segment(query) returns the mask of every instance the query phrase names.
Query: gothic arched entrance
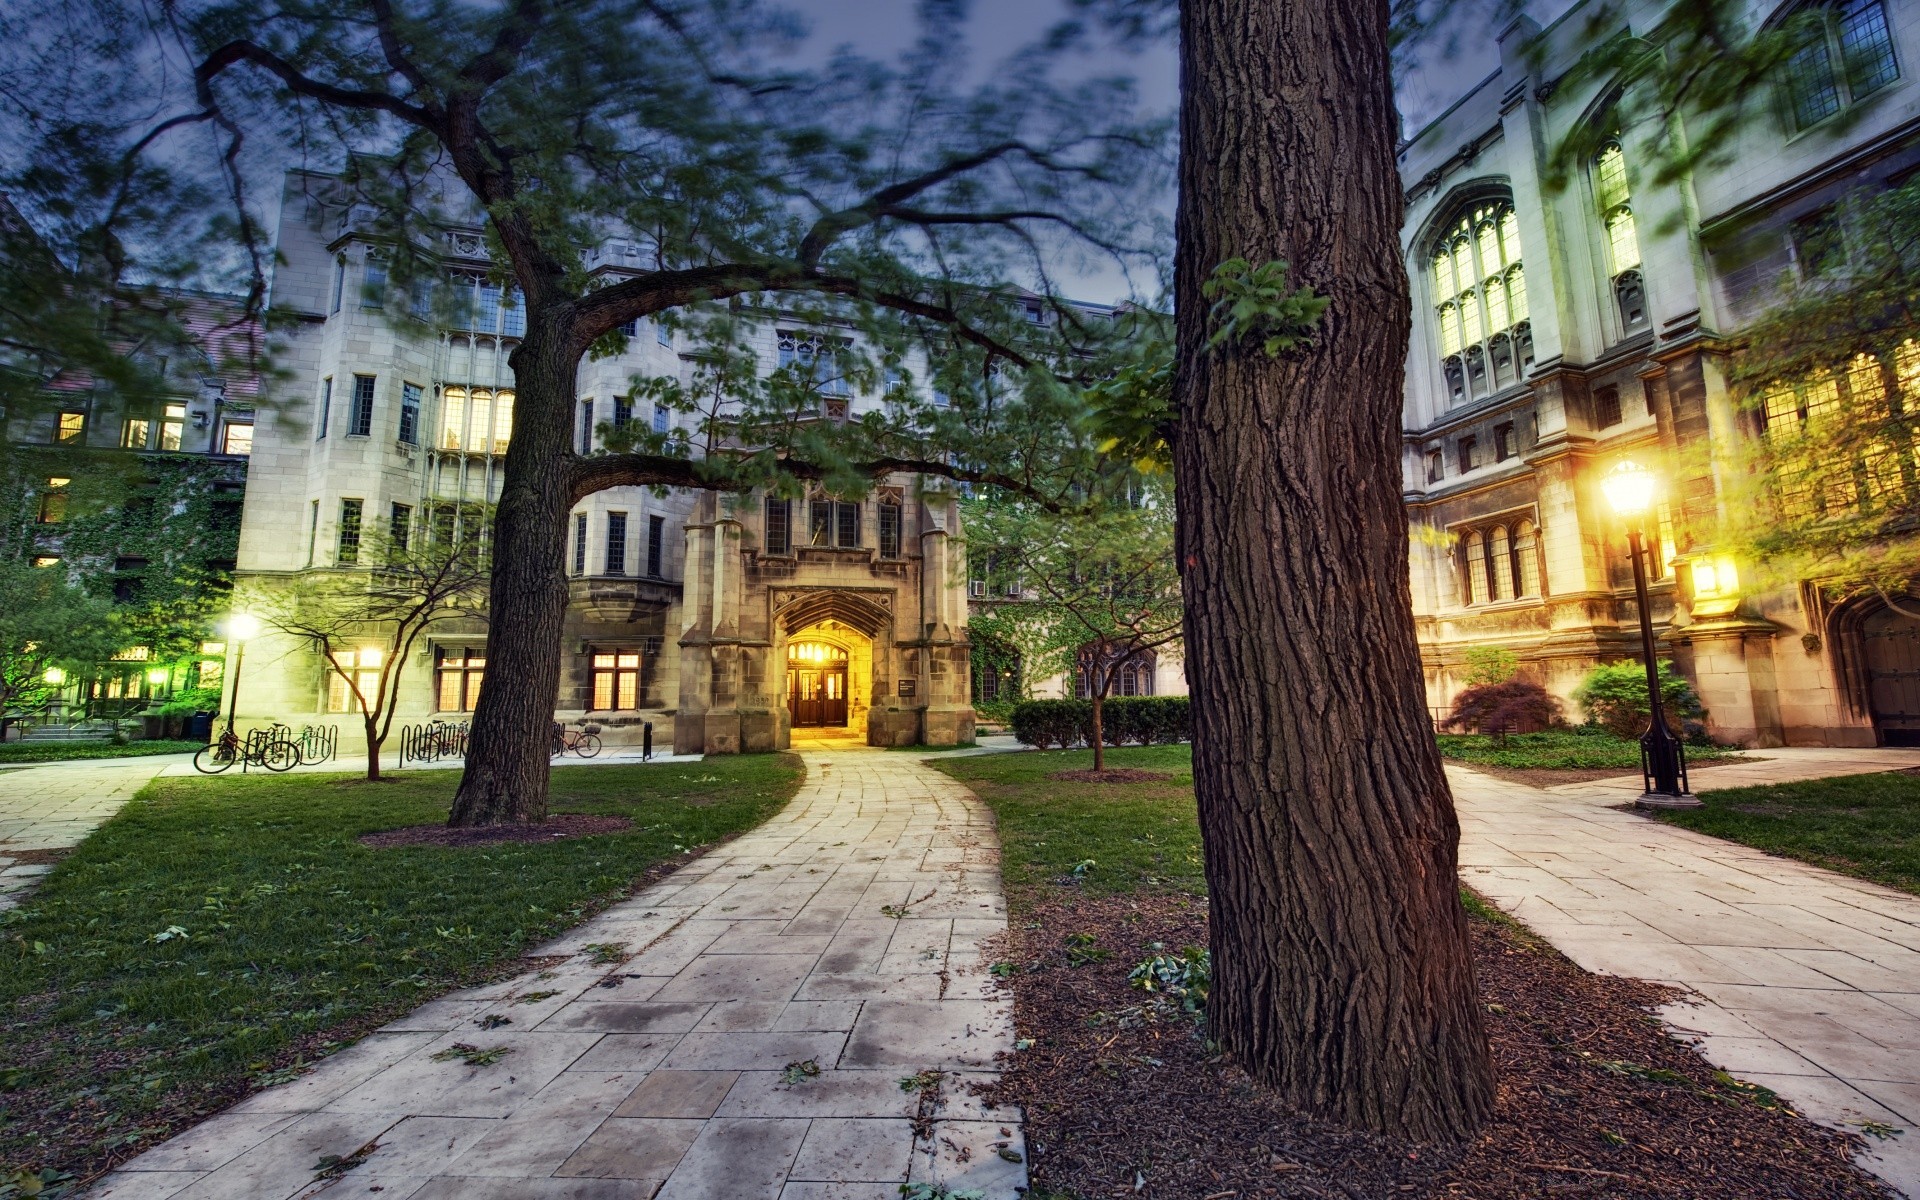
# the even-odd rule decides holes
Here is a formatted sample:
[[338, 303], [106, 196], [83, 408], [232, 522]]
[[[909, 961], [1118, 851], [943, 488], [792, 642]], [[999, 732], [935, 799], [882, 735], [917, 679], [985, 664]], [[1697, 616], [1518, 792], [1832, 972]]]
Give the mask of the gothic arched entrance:
[[1861, 621], [1869, 707], [1881, 744], [1891, 746], [1920, 746], [1920, 620], [1889, 608], [1883, 608]]

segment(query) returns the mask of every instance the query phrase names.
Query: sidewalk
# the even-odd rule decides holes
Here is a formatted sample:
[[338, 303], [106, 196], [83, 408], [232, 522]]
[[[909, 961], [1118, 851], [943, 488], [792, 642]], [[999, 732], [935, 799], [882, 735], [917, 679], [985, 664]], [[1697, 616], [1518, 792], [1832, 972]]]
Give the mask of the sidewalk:
[[129, 798], [171, 764], [185, 765], [191, 772], [190, 758], [178, 754], [116, 759], [79, 760], [0, 771], [0, 912], [17, 906], [38, 877], [51, 869], [49, 864], [20, 862], [23, 853], [65, 849], [77, 844], [124, 805]]
[[[1018, 1114], [986, 1108], [970, 1088], [993, 1077], [996, 1054], [1013, 1048], [1009, 1000], [988, 973], [980, 942], [1006, 928], [991, 815], [968, 790], [905, 754], [855, 750], [808, 753], [804, 787], [781, 815], [531, 955], [545, 961], [512, 981], [436, 999], [287, 1084], [259, 1094], [135, 1159], [95, 1188], [95, 1200], [276, 1200], [321, 1195], [413, 1200], [898, 1200], [904, 1181], [1009, 1200], [1027, 1183]], [[505, 1056], [472, 1066], [450, 1053], [458, 1045]], [[330, 1155], [345, 1166], [326, 1179], [318, 1165]]]
[[[1861, 1163], [1912, 1196], [1920, 1197], [1920, 898], [1667, 825], [1618, 807], [1640, 792], [1639, 778], [1557, 786], [1544, 791], [1448, 767], [1462, 826], [1461, 878], [1588, 970], [1668, 982], [1694, 993], [1661, 1014], [1679, 1031], [1699, 1037], [1705, 1058], [1740, 1078], [1766, 1086], [1809, 1117], [1860, 1132], [1900, 1134], [1870, 1139]], [[1772, 749], [1756, 753], [1767, 760], [1702, 769], [1692, 783], [1699, 790], [1920, 766], [1920, 750]]]

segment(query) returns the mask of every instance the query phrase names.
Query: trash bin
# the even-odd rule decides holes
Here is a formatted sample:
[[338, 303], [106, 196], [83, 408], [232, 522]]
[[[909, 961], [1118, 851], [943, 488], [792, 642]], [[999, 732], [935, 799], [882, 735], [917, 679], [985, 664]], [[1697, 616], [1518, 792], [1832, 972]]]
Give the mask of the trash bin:
[[210, 742], [211, 730], [215, 714], [208, 712], [196, 712], [187, 723], [187, 739], [204, 743]]

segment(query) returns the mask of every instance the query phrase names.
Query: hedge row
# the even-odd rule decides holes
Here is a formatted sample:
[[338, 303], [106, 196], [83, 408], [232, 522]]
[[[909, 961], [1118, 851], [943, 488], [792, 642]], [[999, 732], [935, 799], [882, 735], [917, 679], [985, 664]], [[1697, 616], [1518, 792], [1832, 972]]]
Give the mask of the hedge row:
[[[1161, 697], [1117, 697], [1106, 700], [1103, 707], [1103, 739], [1107, 745], [1164, 743], [1188, 741], [1191, 735], [1189, 702], [1186, 696]], [[1013, 708], [1011, 723], [1013, 735], [1024, 744], [1041, 748], [1089, 745], [1092, 740], [1092, 702], [1088, 700], [1038, 700], [1021, 702]]]

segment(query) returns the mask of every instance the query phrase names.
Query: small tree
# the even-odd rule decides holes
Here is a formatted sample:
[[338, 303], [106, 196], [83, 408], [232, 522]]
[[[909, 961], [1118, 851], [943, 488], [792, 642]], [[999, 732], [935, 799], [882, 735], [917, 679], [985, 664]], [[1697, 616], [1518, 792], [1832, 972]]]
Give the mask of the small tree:
[[[264, 624], [293, 636], [311, 640], [332, 672], [342, 678], [363, 723], [367, 748], [367, 780], [381, 779], [381, 749], [392, 728], [403, 671], [423, 635], [436, 626], [454, 619], [485, 619], [488, 567], [475, 537], [434, 537], [395, 530], [394, 534], [364, 537], [357, 554], [371, 569], [344, 570], [304, 582], [264, 598], [259, 615]], [[362, 657], [369, 643], [378, 643], [378, 665], [367, 664]], [[453, 528], [470, 530], [482, 527], [480, 520], [461, 521]]]
[[1084, 675], [1092, 706], [1094, 771], [1104, 770], [1103, 703], [1124, 670], [1141, 662], [1150, 652], [1180, 638], [1184, 611], [1174, 554], [1170, 489], [1149, 483], [1133, 489], [1134, 494], [1065, 515], [1022, 500], [1004, 499], [977, 502], [969, 516], [969, 545], [991, 549], [998, 569], [1020, 584], [1022, 600], [997, 619], [1003, 624], [1019, 623], [1026, 635], [1018, 640], [1033, 648], [1033, 674], [1061, 672], [1072, 682]]
[[1464, 652], [1467, 666], [1465, 681], [1470, 689], [1505, 683], [1514, 678], [1518, 671], [1519, 662], [1517, 653], [1507, 649], [1496, 647], [1473, 647]]
[[[1645, 731], [1651, 720], [1644, 666], [1635, 660], [1598, 666], [1584, 679], [1574, 693], [1574, 698], [1586, 711], [1590, 720], [1622, 738], [1635, 738]], [[1658, 664], [1662, 704], [1670, 719], [1682, 721], [1703, 719], [1706, 711], [1687, 681], [1676, 673], [1670, 660]]]
[[0, 561], [0, 732], [24, 710], [44, 702], [54, 689], [46, 682], [49, 670], [72, 670], [110, 659], [122, 646], [122, 633], [110, 605], [70, 583], [62, 566], [36, 567], [17, 561]]
[[1444, 721], [1448, 729], [1490, 733], [1502, 738], [1507, 732], [1530, 733], [1552, 727], [1560, 722], [1560, 701], [1539, 685], [1509, 678], [1496, 682], [1482, 683], [1464, 690], [1455, 699], [1453, 713]]

